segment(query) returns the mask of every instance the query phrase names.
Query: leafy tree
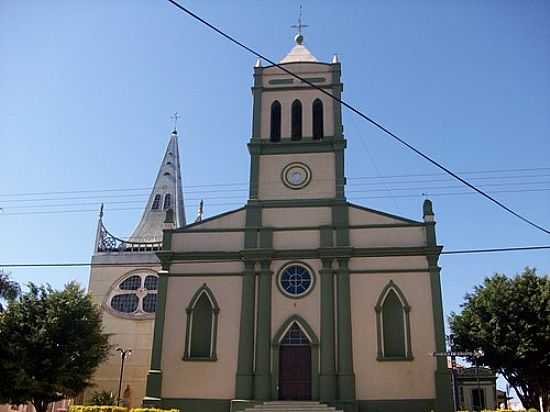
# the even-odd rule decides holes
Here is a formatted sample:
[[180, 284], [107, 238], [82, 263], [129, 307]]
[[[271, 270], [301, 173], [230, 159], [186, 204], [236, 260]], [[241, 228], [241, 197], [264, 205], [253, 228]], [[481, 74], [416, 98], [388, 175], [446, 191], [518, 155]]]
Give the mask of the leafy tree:
[[539, 395], [543, 400], [543, 407], [546, 412], [550, 412], [550, 280], [548, 275], [538, 276], [535, 269], [526, 268], [523, 273], [511, 278], [501, 274], [496, 274], [490, 278], [486, 278], [483, 285], [477, 286], [472, 293], [466, 295], [461, 314], [452, 313], [450, 317], [450, 327], [454, 334], [455, 350], [473, 351], [481, 347], [485, 355], [479, 358], [479, 363], [489, 367], [502, 375], [514, 387], [525, 408], [539, 408]]
[[1, 300], [5, 300], [10, 301], [14, 300], [20, 293], [20, 288], [18, 284], [14, 281], [10, 280], [9, 273], [2, 270], [0, 270], [0, 312], [4, 311]]
[[69, 283], [62, 292], [54, 290], [49, 286], [37, 286], [29, 283], [29, 291], [8, 306], [0, 316], [0, 401], [15, 404], [31, 402], [38, 412], [46, 412], [48, 403], [77, 395], [87, 386], [96, 367], [106, 358], [109, 349], [108, 336], [102, 332], [102, 327], [100, 310], [93, 304], [91, 298], [75, 283]]

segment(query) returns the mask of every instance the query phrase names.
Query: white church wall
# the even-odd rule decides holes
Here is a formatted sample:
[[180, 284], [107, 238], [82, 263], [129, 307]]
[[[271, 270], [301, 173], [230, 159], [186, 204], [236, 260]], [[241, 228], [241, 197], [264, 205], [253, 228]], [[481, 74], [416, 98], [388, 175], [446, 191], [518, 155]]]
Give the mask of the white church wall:
[[[426, 399], [435, 397], [434, 379], [435, 361], [431, 354], [435, 349], [435, 343], [429, 273], [358, 274], [351, 274], [351, 292], [354, 366], [356, 381], [357, 398], [368, 400], [399, 399]], [[391, 279], [398, 286], [411, 306], [410, 315], [411, 348], [414, 361], [377, 361], [377, 335], [375, 306], [381, 292]], [[409, 266], [413, 266], [418, 263], [410, 261]], [[401, 258], [404, 263], [409, 258]]]
[[410, 227], [380, 228], [350, 229], [350, 241], [353, 247], [365, 248], [378, 247], [403, 247], [426, 246], [425, 228], [420, 226], [412, 226]]
[[197, 229], [224, 229], [241, 228], [245, 226], [245, 221], [246, 213], [244, 209], [231, 212], [218, 217], [213, 217], [212, 220], [207, 220], [200, 223], [201, 224], [194, 227]]
[[298, 231], [277, 231], [273, 233], [273, 247], [278, 250], [301, 249], [308, 249], [320, 247], [320, 237], [319, 230], [302, 230]]
[[365, 208], [357, 207], [352, 204], [349, 208], [349, 217], [350, 225], [357, 225], [380, 224], [402, 224], [407, 222], [402, 219], [397, 218], [399, 217], [393, 217], [384, 213], [380, 213], [373, 210], [372, 211]]
[[[238, 328], [240, 317], [241, 277], [212, 277], [170, 277], [168, 283], [165, 324], [162, 353], [162, 366], [163, 376], [162, 395], [165, 398], [233, 399], [235, 390], [235, 373], [237, 366], [237, 360], [239, 332]], [[185, 310], [191, 301], [193, 294], [205, 283], [210, 288], [220, 308], [217, 335], [217, 361], [183, 361], [185, 341], [187, 315]], [[203, 263], [203, 267], [211, 265]]]
[[264, 208], [262, 214], [262, 223], [264, 226], [279, 227], [301, 227], [325, 225], [330, 225], [332, 221], [331, 210], [329, 207], [322, 207], [292, 208]]
[[210, 262], [206, 265], [203, 263], [198, 262], [180, 263], [172, 264], [170, 268], [171, 273], [195, 275], [204, 274], [212, 275], [216, 274], [241, 273], [245, 267], [242, 262], [223, 262]]
[[244, 232], [207, 233], [189, 232], [190, 233], [181, 232], [177, 233], [174, 233], [172, 240], [172, 246], [174, 250], [180, 250], [188, 252], [193, 251], [240, 251], [244, 246]]
[[428, 270], [428, 263], [425, 256], [410, 256], [406, 257], [367, 257], [369, 258], [362, 257], [358, 257], [350, 259], [349, 268], [351, 270], [387, 270], [410, 269], [424, 269]]

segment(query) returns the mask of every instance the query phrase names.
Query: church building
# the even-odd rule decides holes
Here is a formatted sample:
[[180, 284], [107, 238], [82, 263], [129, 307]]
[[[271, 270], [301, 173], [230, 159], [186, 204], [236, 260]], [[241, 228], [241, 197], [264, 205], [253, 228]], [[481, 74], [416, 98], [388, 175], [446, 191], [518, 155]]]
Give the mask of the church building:
[[[93, 266], [89, 291], [105, 309], [104, 321], [116, 345], [133, 347], [124, 384], [148, 406], [180, 409], [185, 412], [225, 412], [286, 405], [272, 401], [310, 401], [348, 412], [419, 411], [451, 412], [451, 384], [445, 358], [434, 358], [431, 353], [446, 350], [438, 258], [442, 248], [436, 243], [434, 214], [429, 199], [424, 202], [421, 220], [403, 218], [346, 201], [345, 144], [340, 103], [275, 66], [262, 67], [259, 61], [254, 68], [252, 136], [248, 143], [250, 158], [249, 198], [243, 207], [189, 224], [185, 223], [176, 132], [171, 139], [141, 222], [128, 242], [113, 237], [100, 221], [93, 263], [119, 263], [115, 266]], [[303, 35], [297, 34], [293, 49], [280, 62], [286, 69], [340, 99], [342, 92], [341, 65], [335, 56], [331, 63], [319, 62], [303, 44]], [[97, 372], [96, 382], [117, 381], [120, 361], [115, 355]]]

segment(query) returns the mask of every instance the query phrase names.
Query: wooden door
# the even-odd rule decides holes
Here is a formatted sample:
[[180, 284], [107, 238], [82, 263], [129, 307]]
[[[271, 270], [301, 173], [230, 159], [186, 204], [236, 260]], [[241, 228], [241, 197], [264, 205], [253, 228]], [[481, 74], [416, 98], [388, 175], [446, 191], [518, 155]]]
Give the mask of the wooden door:
[[279, 351], [279, 400], [311, 400], [311, 388], [312, 384], [311, 377], [311, 350], [310, 346], [300, 345], [281, 345]]

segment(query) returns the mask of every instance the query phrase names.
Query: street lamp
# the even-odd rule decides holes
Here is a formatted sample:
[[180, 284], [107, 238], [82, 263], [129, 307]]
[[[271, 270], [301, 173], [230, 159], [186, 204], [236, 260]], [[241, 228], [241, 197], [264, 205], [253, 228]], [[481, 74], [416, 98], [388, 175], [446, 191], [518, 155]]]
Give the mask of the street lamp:
[[124, 349], [120, 347], [117, 347], [116, 350], [120, 352], [121, 358], [121, 362], [120, 375], [118, 392], [117, 401], [117, 406], [119, 406], [120, 402], [121, 389], [122, 385], [123, 374], [125, 359], [130, 356], [131, 356], [132, 352], [132, 348]]
[[481, 391], [479, 373], [479, 359], [484, 356], [484, 351], [480, 348], [478, 348], [478, 349], [474, 351], [473, 355], [475, 359], [476, 367], [477, 384], [478, 388], [478, 395], [479, 409], [481, 410], [483, 406], [482, 404], [481, 397]]

